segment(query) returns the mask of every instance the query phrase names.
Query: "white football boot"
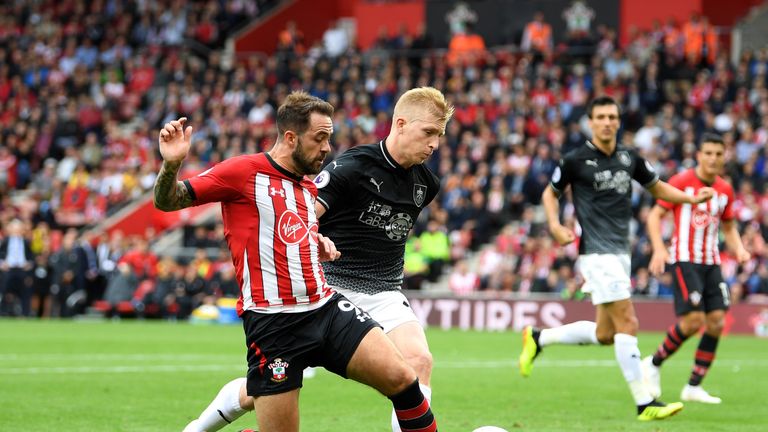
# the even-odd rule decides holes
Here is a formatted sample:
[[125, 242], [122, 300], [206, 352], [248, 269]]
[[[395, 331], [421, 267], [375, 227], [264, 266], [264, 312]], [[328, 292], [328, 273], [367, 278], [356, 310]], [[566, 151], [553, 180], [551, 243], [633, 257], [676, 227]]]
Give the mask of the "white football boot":
[[721, 404], [721, 398], [711, 395], [705, 390], [700, 386], [696, 386], [686, 385], [683, 389], [681, 393], [681, 399], [684, 401], [689, 401], [705, 403], [710, 404]]

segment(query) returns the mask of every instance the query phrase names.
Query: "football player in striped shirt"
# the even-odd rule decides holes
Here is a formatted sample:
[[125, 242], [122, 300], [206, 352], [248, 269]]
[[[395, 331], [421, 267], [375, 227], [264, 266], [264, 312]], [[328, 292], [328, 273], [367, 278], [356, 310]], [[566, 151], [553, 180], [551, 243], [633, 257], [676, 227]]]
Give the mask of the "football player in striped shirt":
[[[752, 258], [741, 241], [733, 208], [734, 194], [732, 186], [719, 176], [725, 164], [725, 146], [721, 137], [708, 133], [703, 135], [697, 153], [697, 166], [686, 170], [671, 177], [669, 183], [693, 197], [702, 187], [711, 187], [714, 191], [712, 198], [699, 204], [673, 204], [659, 199], [647, 218], [647, 231], [653, 247], [653, 253], [649, 267], [651, 273], [658, 276], [664, 272], [666, 263], [672, 263], [670, 268], [675, 283], [674, 296], [675, 312], [679, 320], [670, 327], [665, 338], [654, 354], [643, 359], [643, 371], [650, 393], [657, 398], [661, 394], [660, 367], [667, 358], [676, 352], [683, 343], [703, 327], [704, 331], [695, 354], [694, 365], [688, 381], [681, 393], [681, 400], [720, 404], [721, 398], [711, 395], [701, 387], [701, 383], [713, 363], [726, 312], [730, 304], [728, 288], [722, 277], [720, 266], [719, 231], [721, 226], [726, 244], [740, 264]], [[662, 238], [661, 220], [670, 210], [674, 215], [674, 232], [671, 246], [668, 251]]]

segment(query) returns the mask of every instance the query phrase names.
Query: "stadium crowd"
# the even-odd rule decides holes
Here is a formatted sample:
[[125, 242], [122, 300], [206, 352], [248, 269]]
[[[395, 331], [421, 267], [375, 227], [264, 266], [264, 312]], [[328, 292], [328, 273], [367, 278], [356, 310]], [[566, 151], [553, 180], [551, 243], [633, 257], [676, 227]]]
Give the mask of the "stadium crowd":
[[[413, 289], [444, 276], [457, 295], [475, 292], [559, 293], [565, 298], [581, 298], [579, 276], [573, 271], [578, 246], [554, 247], [545, 225], [539, 199], [561, 155], [585, 142], [585, 103], [595, 95], [610, 95], [623, 104], [621, 144], [638, 149], [665, 179], [694, 163], [697, 138], [706, 131], [721, 133], [727, 145], [727, 179], [734, 184], [739, 225], [753, 259], [742, 267], [723, 251], [723, 272], [735, 302], [768, 294], [768, 192], [765, 188], [768, 129], [768, 50], [744, 52], [734, 65], [703, 16], [678, 25], [671, 21], [648, 30], [633, 30], [627, 44], [619, 44], [615, 30], [601, 25], [593, 33], [573, 32], [560, 44], [534, 39], [520, 48], [509, 46], [436, 49], [427, 33], [383, 32], [371, 48], [361, 52], [347, 34], [337, 32], [311, 44], [292, 23], [275, 38], [275, 55], [253, 54], [228, 61], [221, 47], [228, 34], [277, 2], [206, 1], [49, 1], [0, 4], [0, 224], [6, 228], [0, 250], [2, 276], [0, 315], [71, 316], [94, 304], [108, 313], [130, 312], [185, 319], [196, 306], [237, 292], [220, 225], [196, 230], [190, 245], [200, 248], [192, 260], [154, 256], [148, 242], [156, 237], [91, 236], [79, 234], [152, 188], [158, 165], [157, 130], [165, 122], [185, 115], [196, 129], [187, 169], [200, 171], [230, 156], [267, 150], [275, 141], [274, 110], [290, 91], [302, 88], [334, 105], [334, 156], [353, 146], [378, 141], [388, 134], [390, 113], [399, 94], [412, 87], [430, 85], [442, 90], [456, 106], [455, 118], [448, 124], [443, 145], [427, 163], [442, 178], [442, 192], [418, 222], [407, 245], [405, 286]], [[636, 292], [652, 296], [671, 296], [671, 278], [650, 278], [647, 268], [651, 252], [643, 221], [654, 202], [635, 184], [632, 270]], [[566, 220], [575, 225], [572, 205], [563, 204]], [[672, 220], [663, 227], [670, 236]], [[215, 257], [205, 251], [222, 249]]]

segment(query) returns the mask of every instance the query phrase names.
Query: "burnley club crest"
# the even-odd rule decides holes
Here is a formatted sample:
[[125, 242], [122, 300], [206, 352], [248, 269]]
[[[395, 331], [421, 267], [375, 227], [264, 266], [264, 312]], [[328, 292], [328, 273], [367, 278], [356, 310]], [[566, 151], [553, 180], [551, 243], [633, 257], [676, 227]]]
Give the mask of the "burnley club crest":
[[427, 189], [426, 185], [418, 184], [414, 184], [413, 197], [414, 202], [418, 207], [422, 206], [425, 200]]

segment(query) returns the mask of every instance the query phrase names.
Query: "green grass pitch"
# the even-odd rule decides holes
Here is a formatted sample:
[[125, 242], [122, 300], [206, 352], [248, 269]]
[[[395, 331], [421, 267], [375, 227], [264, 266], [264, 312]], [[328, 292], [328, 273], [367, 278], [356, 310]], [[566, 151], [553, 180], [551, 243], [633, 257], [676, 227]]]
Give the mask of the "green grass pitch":
[[[0, 326], [0, 431], [179, 431], [206, 406], [222, 385], [235, 377], [244, 375], [245, 365], [241, 326], [213, 326], [149, 322], [0, 321]], [[433, 405], [442, 432], [468, 432], [481, 425], [495, 425], [514, 431], [768, 431], [768, 340], [732, 335], [721, 340], [716, 361], [704, 383], [708, 391], [723, 398], [722, 406], [689, 403], [681, 414], [665, 421], [642, 424], [634, 420], [635, 409], [610, 347], [550, 346], [538, 360], [530, 379], [519, 377], [515, 361], [521, 345], [519, 334], [510, 332], [486, 333], [429, 329], [428, 336], [434, 356]], [[371, 389], [320, 370], [315, 378], [307, 380], [301, 394], [301, 416], [302, 432], [389, 431], [390, 406], [388, 400]], [[675, 401], [690, 372], [696, 340], [691, 340], [663, 366], [663, 400]], [[662, 334], [642, 333], [640, 339], [642, 354], [649, 354], [661, 340]], [[255, 415], [248, 414], [224, 430], [234, 431], [255, 425]]]

